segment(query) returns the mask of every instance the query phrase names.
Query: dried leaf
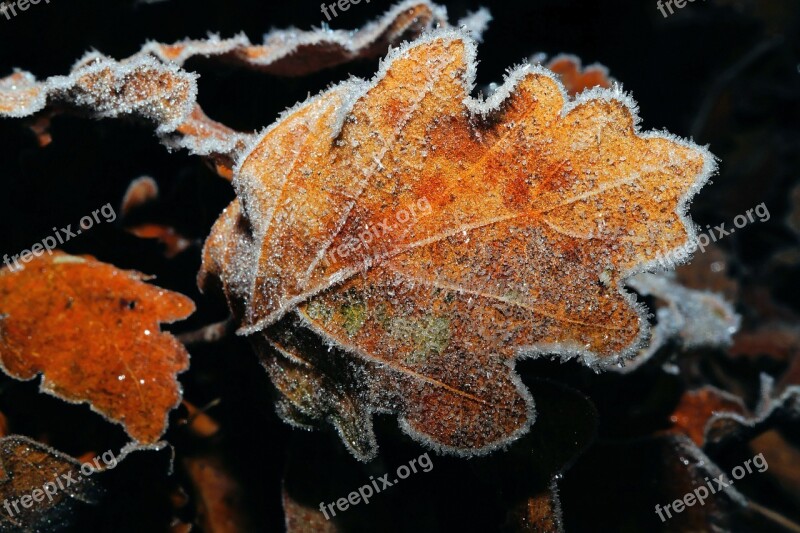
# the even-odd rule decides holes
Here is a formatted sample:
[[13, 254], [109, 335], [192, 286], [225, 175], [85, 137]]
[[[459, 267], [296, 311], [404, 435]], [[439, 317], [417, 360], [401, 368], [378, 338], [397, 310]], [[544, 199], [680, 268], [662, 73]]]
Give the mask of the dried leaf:
[[777, 321], [770, 321], [753, 330], [739, 332], [734, 338], [734, 343], [729, 350], [729, 354], [735, 357], [754, 357], [767, 356], [777, 361], [790, 362], [800, 358], [800, 328], [793, 324], [789, 324]]
[[214, 169], [220, 176], [230, 180], [232, 177], [236, 159], [246, 150], [247, 146], [253, 142], [255, 135], [236, 131], [207, 117], [199, 105], [195, 105], [189, 117], [176, 128], [177, 134], [166, 137], [164, 143], [173, 148], [184, 148], [194, 155], [204, 156], [213, 163]]
[[[0, 80], [0, 117], [23, 117], [32, 115], [49, 106], [82, 111], [96, 117], [137, 117], [153, 122], [164, 144], [171, 148], [183, 148], [210, 161], [220, 176], [231, 180], [235, 163], [254, 139], [254, 134], [238, 132], [208, 118], [196, 102], [197, 76], [178, 67], [193, 56], [217, 56], [276, 74], [300, 75], [355, 60], [380, 55], [393, 45], [438, 26], [448, 26], [445, 8], [425, 0], [408, 0], [395, 6], [380, 19], [357, 32], [323, 29], [304, 32], [295, 29], [274, 31], [266, 35], [264, 45], [252, 45], [244, 34], [225, 40], [213, 35], [204, 40], [187, 40], [170, 45], [154, 42], [147, 43], [139, 53], [119, 62], [93, 51], [77, 62], [69, 76], [55, 76], [39, 83], [31, 73], [19, 71]], [[460, 26], [471, 31], [478, 39], [492, 17], [483, 9], [458, 22]]]
[[319, 509], [309, 506], [295, 500], [285, 486], [282, 489], [282, 500], [285, 519], [286, 533], [338, 533], [340, 530], [333, 521], [328, 520]]
[[98, 53], [89, 53], [78, 61], [69, 76], [57, 76], [38, 83], [30, 73], [19, 72], [0, 81], [0, 113], [7, 116], [16, 117], [28, 116], [54, 104], [68, 105], [91, 111], [94, 116], [106, 118], [131, 115], [155, 122], [160, 133], [173, 131], [188, 118], [193, 109], [197, 91], [195, 74], [188, 73], [173, 65], [165, 65], [149, 57], [140, 57], [121, 62], [115, 61]]
[[[44, 497], [28, 508], [18, 503], [16, 507], [18, 513], [12, 508], [0, 510], [0, 532], [22, 531], [51, 531], [63, 528], [69, 524], [69, 515], [78, 503], [91, 504], [96, 503], [97, 489], [94, 479], [85, 477], [80, 474], [81, 463], [76, 460], [49, 447], [25, 437], [15, 435], [0, 439], [0, 499], [10, 506], [24, 496], [30, 497], [35, 489], [41, 491], [44, 484], [62, 481], [64, 486], [48, 497]], [[62, 479], [62, 474], [77, 482], [75, 483]]]
[[747, 410], [739, 398], [716, 388], [708, 386], [697, 390], [688, 391], [683, 395], [670, 420], [674, 425], [668, 432], [685, 434], [695, 442], [699, 448], [704, 446], [708, 429], [713, 425], [715, 415], [722, 412], [737, 414], [743, 416], [747, 415]]
[[738, 281], [729, 274], [730, 266], [733, 262], [732, 258], [718, 245], [713, 243], [708, 246], [704, 252], [693, 256], [690, 262], [677, 267], [675, 271], [675, 280], [683, 286], [690, 289], [710, 291], [720, 295], [729, 302], [738, 302], [740, 290]]
[[219, 423], [205, 412], [206, 408], [200, 409], [184, 399], [183, 406], [187, 409], [188, 417], [184, 422], [195, 437], [208, 438], [212, 437], [218, 433], [220, 429]]
[[183, 346], [171, 335], [160, 332], [159, 324], [183, 319], [193, 312], [194, 304], [187, 297], [141, 282], [146, 277], [136, 272], [119, 270], [87, 256], [77, 257], [57, 252], [52, 255], [34, 258], [20, 271], [0, 270], [0, 359], [4, 373], [16, 379], [30, 380], [42, 373], [41, 390], [67, 401], [89, 403], [93, 410], [124, 426], [129, 435], [141, 443], [155, 443], [165, 430], [169, 411], [180, 403], [181, 391], [176, 375], [188, 368], [189, 356]]
[[741, 319], [731, 304], [718, 294], [685, 288], [669, 276], [644, 273], [628, 279], [627, 284], [642, 295], [656, 297], [660, 305], [657, 311], [657, 322], [648, 346], [644, 349], [626, 366], [618, 368], [619, 372], [627, 373], [636, 369], [646, 362], [669, 341], [676, 340], [683, 350], [701, 347], [728, 347], [732, 342], [732, 336], [738, 330]]
[[[734, 486], [720, 490], [706, 499], [703, 505], [686, 506], [681, 513], [663, 511], [665, 506], [722, 475], [729, 479], [729, 473], [722, 469], [687, 437], [680, 435], [663, 435], [655, 437], [608, 442], [589, 451], [572, 469], [561, 485], [560, 497], [565, 510], [565, 531], [652, 531], [681, 533], [691, 531], [761, 531], [748, 510], [748, 499]], [[592, 480], [603, 479], [603, 490], [598, 491]], [[661, 512], [659, 519], [656, 504]]]
[[532, 496], [525, 502], [524, 510], [513, 516], [518, 527], [516, 531], [528, 533], [559, 533], [564, 530], [560, 527], [559, 521], [560, 517], [559, 503], [556, 496], [555, 486], [554, 490], [549, 492], [542, 492]]
[[0, 114], [11, 117], [22, 117], [27, 116], [43, 108], [45, 104], [43, 93], [34, 76], [28, 72], [18, 71], [13, 74], [4, 78], [0, 78]]
[[241, 334], [261, 333], [253, 338], [273, 378], [287, 397], [280, 412], [297, 423], [326, 418], [335, 423], [359, 458], [375, 453], [370, 420], [372, 411], [396, 411], [406, 432], [446, 451], [486, 452], [524, 432], [532, 419], [532, 400], [510, 367], [519, 354], [557, 354], [602, 369], [637, 351], [646, 335], [644, 315], [620, 285], [631, 273], [653, 265], [658, 252], [684, 245], [694, 232], [685, 216], [687, 202], [715, 169], [714, 157], [702, 148], [663, 133], [639, 133], [634, 102], [617, 90], [593, 89], [572, 102], [550, 72], [528, 64], [512, 72], [504, 87], [485, 103], [468, 97], [475, 77], [475, 44], [461, 32], [439, 31], [392, 52], [373, 82], [350, 80], [295, 108], [264, 133], [233, 177], [238, 197], [218, 220], [206, 245], [201, 284], [221, 282], [234, 312], [242, 321]]
[[202, 40], [184, 40], [173, 44], [149, 43], [143, 48], [142, 53], [151, 54], [163, 61], [183, 65], [188, 59], [198, 56], [219, 58], [273, 74], [288, 76], [300, 76], [359, 59], [374, 57], [384, 54], [389, 47], [414, 38], [438, 25], [447, 25], [446, 9], [426, 0], [406, 0], [394, 6], [379, 19], [357, 31], [318, 29], [307, 31], [293, 29], [273, 31], [265, 35], [263, 45], [253, 45], [244, 33], [230, 39], [222, 39], [216, 34]]
[[122, 217], [127, 217], [133, 211], [158, 198], [159, 193], [159, 189], [155, 180], [147, 175], [142, 177], [132, 180], [124, 194], [120, 209], [120, 213]]
[[158, 224], [147, 223], [131, 227], [126, 228], [126, 231], [140, 238], [147, 239], [156, 239], [165, 246], [164, 256], [168, 258], [173, 258], [188, 248], [192, 245], [192, 241], [177, 233], [175, 229], [169, 226]]
[[252, 135], [234, 131], [208, 118], [196, 103], [197, 89], [196, 74], [186, 72], [174, 65], [164, 64], [147, 55], [139, 55], [119, 62], [98, 53], [90, 53], [76, 63], [69, 76], [55, 76], [38, 83], [30, 73], [19, 72], [0, 80], [0, 116], [19, 117], [32, 115], [50, 106], [79, 111], [100, 118], [134, 117], [154, 123], [163, 143], [170, 147], [185, 148], [193, 153], [210, 159], [219, 169], [220, 174], [230, 178], [232, 162], [252, 139]]
[[252, 531], [253, 527], [249, 523], [248, 514], [245, 509], [245, 495], [238, 481], [234, 478], [229, 469], [218, 457], [210, 455], [202, 455], [184, 458], [183, 465], [192, 484], [197, 508], [197, 522], [202, 531], [207, 531], [219, 533], [232, 533], [244, 531]]
[[790, 421], [796, 424], [800, 419], [800, 385], [789, 385], [783, 388], [776, 388], [774, 379], [766, 374], [761, 374], [760, 385], [761, 389], [758, 403], [753, 413], [746, 412], [742, 414], [734, 411], [722, 411], [714, 414], [708, 425], [710, 429], [706, 430], [706, 442], [717, 443], [735, 438], [742, 440], [743, 436], [758, 434], [777, 420]]
[[51, 116], [46, 114], [35, 118], [29, 125], [30, 130], [36, 135], [38, 143], [41, 148], [48, 146], [52, 141], [52, 136], [50, 132], [51, 122]]
[[[614, 80], [609, 75], [608, 69], [597, 62], [584, 68], [581, 61], [577, 56], [566, 54], [561, 54], [554, 57], [545, 65], [548, 69], [557, 74], [564, 85], [567, 92], [570, 96], [574, 96], [584, 91], [595, 87], [610, 88]], [[542, 62], [544, 58], [536, 54], [531, 60], [534, 65]]]

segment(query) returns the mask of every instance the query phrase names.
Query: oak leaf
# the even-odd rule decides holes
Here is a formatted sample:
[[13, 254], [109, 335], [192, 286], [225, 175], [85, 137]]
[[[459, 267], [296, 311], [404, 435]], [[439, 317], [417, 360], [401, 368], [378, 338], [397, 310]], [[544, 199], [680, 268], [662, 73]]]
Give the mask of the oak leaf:
[[42, 373], [41, 390], [68, 401], [89, 403], [93, 410], [124, 426], [128, 434], [140, 443], [154, 443], [166, 429], [168, 412], [180, 403], [181, 389], [175, 376], [188, 368], [189, 357], [184, 347], [172, 336], [160, 331], [159, 324], [183, 319], [194, 311], [194, 303], [185, 296], [142, 282], [145, 276], [136, 272], [120, 270], [87, 256], [78, 257], [56, 252], [51, 256], [35, 257], [20, 270], [0, 269], [0, 365], [6, 374], [19, 380], [30, 380]]
[[[378, 19], [357, 30], [334, 30], [322, 28], [305, 31], [296, 29], [274, 30], [264, 36], [263, 44], [253, 44], [244, 33], [228, 39], [222, 39], [217, 35], [211, 35], [205, 39], [188, 39], [170, 44], [150, 42], [143, 47], [141, 53], [151, 55], [165, 62], [182, 65], [191, 58], [198, 57], [215, 58], [272, 74], [286, 76], [300, 76], [354, 61], [383, 55], [389, 47], [414, 38], [435, 27], [449, 26], [446, 8], [426, 0], [404, 0], [391, 7]], [[491, 18], [486, 10], [482, 9], [455, 23], [455, 27], [468, 27], [476, 37], [480, 36]]]
[[[63, 526], [69, 523], [69, 516], [78, 504], [97, 504], [99, 491], [95, 481], [91, 478], [81, 475], [81, 463], [75, 459], [38, 442], [22, 436], [14, 435], [0, 439], [0, 498], [9, 506], [0, 512], [0, 532], [25, 531], [44, 531], [53, 530], [54, 524]], [[55, 491], [49, 486], [48, 496], [27, 507], [19, 504], [20, 498], [25, 497], [29, 499], [34, 491], [42, 492], [43, 486], [50, 483], [59, 485]]]
[[628, 373], [636, 370], [651, 360], [655, 354], [673, 340], [683, 352], [702, 347], [717, 348], [727, 348], [732, 342], [732, 335], [739, 329], [741, 318], [736, 312], [733, 305], [721, 294], [705, 290], [698, 290], [685, 287], [671, 276], [666, 274], [641, 273], [628, 279], [626, 284], [644, 296], [652, 296], [656, 301], [656, 316], [657, 322], [653, 329], [648, 345], [622, 367], [613, 368], [617, 372]]
[[614, 80], [610, 78], [608, 69], [604, 66], [598, 63], [583, 67], [581, 60], [577, 56], [566, 54], [561, 54], [554, 57], [547, 63], [546, 67], [559, 76], [567, 91], [572, 96], [578, 94], [584, 91], [595, 87], [610, 88]]
[[749, 414], [740, 398], [724, 391], [711, 386], [707, 386], [695, 390], [685, 391], [669, 420], [674, 425], [666, 432], [686, 435], [700, 447], [705, 446], [707, 433], [712, 430], [718, 435], [724, 428], [714, 427], [720, 425], [718, 413], [725, 413], [729, 418], [735, 414], [744, 417]]
[[[44, 124], [49, 125], [50, 116], [65, 110], [76, 111], [96, 117], [131, 117], [145, 119], [153, 123], [164, 144], [171, 148], [183, 148], [208, 160], [220, 176], [231, 180], [234, 165], [252, 142], [254, 134], [236, 131], [207, 117], [197, 102], [197, 75], [179, 67], [194, 56], [216, 57], [274, 74], [301, 75], [352, 61], [381, 55], [390, 47], [438, 26], [449, 27], [446, 9], [427, 0], [405, 0], [392, 7], [379, 19], [354, 32], [325, 29], [302, 31], [296, 29], [276, 30], [266, 35], [263, 45], [253, 45], [244, 34], [230, 39], [221, 39], [214, 34], [203, 40], [186, 40], [172, 44], [149, 42], [131, 57], [118, 61], [96, 52], [88, 53], [76, 63], [68, 76], [54, 76], [38, 82], [30, 72], [18, 71], [0, 80], [0, 117], [27, 117], [50, 107]], [[456, 23], [479, 39], [491, 18], [487, 10], [481, 9]], [[40, 142], [50, 143], [49, 137], [39, 135]]]
[[301, 426], [324, 418], [335, 424], [353, 451], [363, 460], [376, 453], [370, 418], [374, 411], [397, 413], [406, 432], [444, 450], [481, 454], [524, 433], [534, 417], [532, 400], [511, 367], [520, 355], [559, 355], [601, 369], [635, 353], [647, 336], [644, 311], [621, 285], [632, 273], [654, 267], [658, 252], [684, 245], [695, 232], [685, 215], [689, 199], [715, 170], [715, 159], [704, 149], [665, 133], [639, 133], [633, 100], [618, 90], [593, 89], [571, 101], [553, 73], [527, 64], [511, 72], [505, 84], [485, 103], [469, 97], [475, 74], [475, 43], [463, 33], [444, 29], [391, 52], [373, 81], [349, 80], [295, 108], [265, 132], [238, 167], [233, 181], [238, 197], [217, 221], [205, 247], [201, 285], [220, 283], [242, 325], [239, 333], [251, 335], [282, 395], [280, 413]]

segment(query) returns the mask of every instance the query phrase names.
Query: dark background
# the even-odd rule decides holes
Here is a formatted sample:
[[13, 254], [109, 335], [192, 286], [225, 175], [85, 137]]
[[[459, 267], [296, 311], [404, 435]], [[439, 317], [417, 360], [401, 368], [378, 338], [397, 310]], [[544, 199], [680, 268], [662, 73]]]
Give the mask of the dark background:
[[[479, 49], [478, 86], [501, 80], [505, 70], [537, 52], [577, 54], [585, 63], [602, 62], [638, 102], [643, 129], [665, 129], [709, 146], [721, 160], [720, 175], [699, 194], [691, 214], [702, 225], [725, 221], [764, 201], [773, 219], [729, 238], [721, 246], [736, 257], [731, 273], [744, 284], [763, 274], [763, 263], [775, 252], [797, 244], [797, 237], [783, 223], [791, 208], [790, 189], [797, 183], [800, 155], [800, 13], [797, 0], [698, 0], [664, 19], [653, 1], [526, 0], [446, 3], [452, 22], [483, 5], [495, 16]], [[63, 116], [52, 122], [53, 143], [40, 149], [27, 120], [0, 120], [0, 254], [14, 254], [107, 203], [117, 207], [130, 180], [143, 175], [153, 176], [161, 187], [161, 200], [147, 215], [200, 242], [233, 192], [199, 160], [181, 152], [169, 154], [146, 125]], [[306, 434], [286, 427], [273, 412], [270, 383], [246, 343], [236, 338], [218, 346], [192, 348], [192, 369], [182, 377], [187, 399], [198, 406], [222, 399], [211, 412], [224, 426], [219, 442], [198, 444], [175, 425], [165, 437], [176, 446], [178, 459], [208, 452], [222, 456], [243, 488], [245, 507], [254, 532], [282, 530], [281, 481], [286, 471], [306, 481], [311, 506], [343, 495], [331, 479], [337, 476], [349, 493], [371, 475], [390, 471], [425, 451], [398, 433], [391, 418], [381, 417], [379, 438], [384, 454], [377, 463], [364, 468], [349, 457], [331, 431]], [[667, 414], [684, 384], [661, 375], [621, 386], [616, 378], [597, 378], [577, 365], [529, 360], [519, 366], [534, 391], [543, 418], [536, 439], [558, 441], [547, 429], [583, 435], [593, 432], [596, 414], [600, 440], [562, 486], [567, 531], [636, 530], [642, 522], [655, 529], [652, 506], [670, 500], [636, 496], [659, 480], [645, 468], [661, 451], [630, 444], [606, 450], [607, 443], [645, 434], [662, 424], [663, 417], [626, 417], [631, 406], [665, 390]], [[8, 21], [0, 15], [0, 78], [19, 68], [41, 77], [65, 74], [86, 51], [94, 49], [118, 59], [131, 55], [148, 39], [170, 42], [215, 31], [227, 38], [243, 30], [256, 43], [269, 28], [309, 27], [323, 23], [318, 1], [168, 0], [155, 3], [53, 0], [35, 5]], [[506, 504], [526, 491], [524, 482], [497, 481], [497, 472], [522, 466], [433, 456], [434, 473], [419, 475], [354, 519], [354, 531], [492, 531], [507, 526]], [[271, 124], [280, 111], [350, 75], [369, 77], [378, 61], [363, 61], [298, 79], [285, 79], [195, 60], [185, 66], [201, 74], [199, 102], [209, 116], [239, 130], [259, 129]], [[70, 253], [90, 253], [104, 261], [158, 275], [156, 283], [191, 296], [200, 306], [197, 314], [173, 330], [191, 329], [226, 316], [224, 305], [200, 296], [193, 282], [200, 261], [198, 245], [170, 261], [164, 258], [157, 243], [138, 239], [122, 231], [118, 223], [99, 225], [65, 246]], [[146, 531], [165, 530], [174, 509], [167, 496], [185, 480], [179, 466], [170, 478], [161, 458], [134, 457], [116, 472], [102, 509], [80, 515], [84, 529]], [[36, 424], [51, 418], [60, 427], [51, 434], [52, 445], [75, 454], [124, 442], [122, 431], [104, 429], [87, 409], [37, 397], [34, 384], [4, 383], [0, 409], [19, 421], [11, 429], [37, 435]], [[796, 267], [771, 272], [767, 288], [775, 300], [799, 313]], [[388, 0], [357, 4], [331, 22], [333, 28], [356, 28], [390, 8]], [[573, 396], [574, 410], [555, 415], [563, 405], [553, 382], [534, 384], [541, 376], [568, 383], [591, 398], [592, 404]], [[580, 445], [566, 437], [576, 449], [533, 462], [537, 488], [548, 479], [549, 461], [561, 465]], [[775, 495], [768, 504], [797, 519], [792, 502]], [[179, 509], [181, 519], [192, 521], [193, 510]], [[630, 521], [639, 513], [643, 522]]]

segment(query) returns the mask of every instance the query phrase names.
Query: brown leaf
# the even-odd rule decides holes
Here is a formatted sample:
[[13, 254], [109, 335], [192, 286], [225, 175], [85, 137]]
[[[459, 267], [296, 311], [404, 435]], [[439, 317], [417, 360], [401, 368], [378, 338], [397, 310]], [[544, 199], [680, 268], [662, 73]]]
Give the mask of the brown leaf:
[[0, 79], [0, 114], [13, 117], [29, 116], [53, 104], [68, 105], [91, 111], [97, 117], [114, 117], [131, 115], [155, 122], [160, 132], [172, 131], [189, 117], [193, 109], [197, 90], [196, 75], [185, 72], [172, 65], [165, 65], [149, 57], [139, 57], [121, 63], [97, 53], [90, 53], [83, 57], [75, 66], [69, 76], [53, 77], [38, 83], [30, 73], [18, 72], [6, 78]]
[[[449, 451], [485, 452], [525, 431], [532, 417], [532, 401], [509, 366], [521, 354], [558, 354], [599, 368], [613, 364], [637, 350], [645, 336], [643, 313], [620, 287], [625, 277], [655, 261], [658, 253], [687, 243], [686, 201], [715, 169], [713, 156], [699, 147], [663, 134], [637, 132], [632, 100], [623, 93], [594, 89], [575, 101], [566, 100], [563, 87], [548, 71], [527, 65], [511, 73], [506, 85], [487, 104], [468, 98], [474, 75], [475, 44], [458, 32], [443, 30], [392, 52], [374, 82], [347, 81], [298, 107], [265, 133], [233, 177], [238, 197], [218, 220], [206, 245], [201, 283], [219, 278], [245, 334], [261, 333], [255, 340], [273, 377], [283, 374], [282, 392], [290, 390], [288, 418], [330, 418], [346, 436], [359, 433], [359, 443], [374, 443], [368, 419], [374, 410], [398, 412], [405, 431]], [[345, 351], [341, 356], [326, 353], [326, 344]], [[375, 451], [371, 448], [355, 448], [362, 459]]]
[[319, 509], [308, 506], [295, 500], [289, 492], [284, 486], [282, 490], [282, 500], [285, 519], [286, 533], [336, 533], [340, 531], [335, 522], [328, 520]]
[[189, 367], [189, 357], [183, 346], [169, 334], [160, 332], [159, 324], [183, 319], [194, 311], [194, 304], [187, 297], [141, 282], [145, 277], [137, 272], [120, 270], [87, 256], [77, 257], [58, 252], [50, 256], [35, 257], [20, 270], [0, 269], [0, 359], [3, 371], [13, 378], [27, 381], [42, 373], [41, 390], [71, 402], [87, 402], [95, 411], [124, 426], [129, 435], [142, 444], [156, 442], [166, 428], [168, 412], [180, 402], [181, 390], [175, 376]]
[[156, 181], [152, 178], [148, 176], [143, 176], [131, 181], [123, 197], [120, 209], [120, 213], [123, 218], [128, 216], [137, 209], [158, 198], [159, 194], [159, 189]]
[[596, 63], [582, 68], [581, 60], [576, 56], [563, 54], [552, 58], [547, 64], [546, 67], [558, 75], [565, 87], [569, 95], [573, 96], [593, 87], [611, 88], [613, 79], [610, 78], [608, 70], [605, 66]]
[[220, 428], [219, 423], [205, 412], [205, 409], [200, 409], [184, 399], [182, 402], [188, 413], [188, 417], [184, 422], [195, 437], [208, 438], [212, 437], [218, 433]]
[[726, 413], [730, 415], [739, 415], [743, 416], [749, 414], [739, 398], [709, 386], [697, 390], [685, 392], [670, 419], [674, 426], [667, 432], [685, 434], [690, 438], [700, 447], [705, 446], [706, 434], [710, 424], [717, 413]]
[[30, 130], [36, 135], [38, 143], [41, 148], [48, 146], [52, 141], [52, 136], [50, 132], [51, 122], [51, 116], [46, 114], [35, 118], [29, 125]]
[[208, 118], [196, 103], [197, 87], [197, 75], [160, 62], [148, 55], [135, 56], [119, 62], [98, 53], [89, 53], [76, 64], [69, 76], [55, 76], [39, 82], [29, 73], [19, 72], [0, 80], [0, 116], [23, 117], [37, 113], [49, 106], [57, 106], [60, 111], [71, 110], [103, 118], [135, 118], [147, 120], [155, 125], [163, 143], [172, 148], [186, 148], [193, 154], [203, 156], [213, 162], [221, 176], [230, 179], [232, 163], [251, 140], [252, 134], [237, 132]]
[[191, 246], [192, 241], [177, 233], [175, 229], [169, 226], [158, 224], [146, 223], [135, 226], [126, 228], [126, 231], [142, 239], [156, 239], [165, 246], [164, 255], [168, 258], [173, 258]]
[[[376, 21], [356, 31], [321, 29], [306, 31], [294, 29], [273, 31], [265, 35], [263, 44], [255, 45], [243, 34], [224, 40], [215, 35], [203, 40], [186, 40], [170, 44], [151, 42], [142, 49], [142, 53], [151, 54], [163, 61], [181, 65], [193, 57], [214, 57], [273, 74], [285, 76], [301, 76], [356, 60], [376, 57], [384, 54], [389, 47], [417, 37], [437, 26], [448, 26], [446, 9], [427, 0], [405, 0], [395, 5]], [[457, 23], [456, 27], [467, 26], [473, 28], [475, 36], [479, 37], [489, 19], [488, 13], [483, 10]]]
[[35, 112], [45, 106], [42, 100], [42, 92], [33, 75], [27, 72], [18, 71], [4, 78], [0, 78], [0, 114], [12, 117], [20, 117], [27, 116]]
[[197, 522], [203, 531], [219, 533], [232, 533], [253, 530], [249, 523], [249, 519], [245, 507], [245, 495], [238, 482], [223, 462], [215, 456], [209, 455], [194, 456], [183, 459], [183, 465], [192, 484], [198, 514]]
[[542, 492], [530, 497], [525, 503], [524, 509], [518, 509], [517, 513], [514, 517], [518, 526], [516, 530], [520, 532], [541, 533], [558, 533], [563, 530], [559, 527], [557, 517], [559, 516], [558, 503], [554, 496], [554, 492]]
[[[0, 531], [41, 531], [52, 529], [52, 524], [68, 524], [69, 514], [77, 503], [96, 503], [96, 487], [93, 479], [81, 475], [80, 470], [81, 464], [76, 460], [49, 447], [25, 437], [15, 435], [0, 439], [0, 498], [10, 507], [0, 510]], [[59, 480], [64, 486], [55, 490], [49, 485], [47, 495], [43, 494], [43, 486], [47, 483], [58, 484]], [[29, 498], [36, 497], [36, 502], [26, 501], [28, 508], [19, 500], [24, 497]], [[61, 475], [75, 481], [71, 483]]]
[[255, 135], [236, 131], [207, 117], [199, 105], [195, 104], [193, 110], [186, 120], [176, 127], [177, 135], [170, 136], [163, 142], [173, 148], [184, 148], [194, 155], [205, 156], [220, 176], [226, 179], [231, 180], [236, 160], [246, 149], [249, 144], [255, 139]]
[[800, 359], [800, 329], [795, 325], [777, 321], [770, 321], [755, 329], [741, 332], [735, 336], [734, 342], [729, 351], [730, 355], [737, 357], [754, 357], [767, 356], [777, 361], [786, 362], [791, 362], [796, 359]]
[[740, 289], [738, 281], [731, 276], [729, 272], [732, 261], [728, 254], [717, 244], [711, 243], [704, 252], [693, 256], [690, 262], [677, 267], [675, 271], [675, 279], [683, 286], [690, 289], [711, 291], [720, 294], [726, 301], [737, 302], [739, 297]]

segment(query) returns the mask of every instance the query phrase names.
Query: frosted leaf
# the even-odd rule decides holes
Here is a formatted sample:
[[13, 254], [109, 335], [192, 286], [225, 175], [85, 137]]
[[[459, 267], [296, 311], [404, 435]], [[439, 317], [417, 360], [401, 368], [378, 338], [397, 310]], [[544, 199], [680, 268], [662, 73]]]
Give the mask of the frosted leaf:
[[[197, 75], [179, 68], [187, 60], [194, 56], [217, 57], [276, 74], [300, 75], [355, 60], [383, 54], [387, 48], [436, 27], [448, 27], [446, 9], [426, 0], [407, 0], [396, 5], [376, 21], [355, 32], [324, 29], [302, 31], [294, 29], [273, 31], [265, 36], [263, 45], [253, 45], [243, 34], [227, 40], [214, 35], [202, 40], [185, 40], [171, 45], [149, 41], [136, 55], [118, 62], [95, 52], [87, 54], [75, 64], [69, 76], [55, 76], [38, 83], [32, 74], [20, 71], [0, 80], [0, 117], [23, 117], [32, 115], [52, 105], [72, 108], [96, 117], [139, 117], [153, 122], [163, 142], [170, 148], [182, 148], [209, 159], [221, 176], [231, 180], [235, 163], [252, 143], [255, 135], [235, 131], [207, 117], [196, 103]], [[478, 39], [491, 18], [487, 11], [482, 9], [459, 22]]]
[[0, 79], [0, 115], [15, 117], [21, 117], [28, 116], [44, 108], [46, 104], [46, 94], [38, 85], [34, 76], [28, 72], [18, 71], [8, 77]]
[[159, 194], [159, 189], [155, 180], [148, 176], [142, 176], [131, 181], [123, 196], [120, 208], [120, 216], [125, 217], [135, 210], [158, 198]]
[[216, 166], [219, 173], [230, 179], [235, 160], [253, 139], [253, 135], [234, 131], [208, 118], [196, 104], [198, 75], [181, 70], [178, 66], [165, 64], [145, 55], [117, 61], [92, 52], [79, 61], [68, 76], [55, 76], [38, 83], [30, 73], [19, 72], [0, 80], [0, 116], [21, 117], [36, 113], [48, 106], [71, 108], [94, 117], [132, 117], [144, 119], [153, 123], [163, 142], [170, 147], [188, 149], [191, 153], [209, 158]]
[[538, 52], [529, 58], [530, 65], [541, 65], [555, 73], [563, 83], [567, 92], [572, 96], [594, 87], [609, 88], [616, 82], [610, 77], [608, 69], [604, 65], [596, 63], [583, 67], [581, 59], [575, 55], [567, 54], [558, 54], [545, 63], [546, 55]]
[[48, 104], [60, 104], [89, 111], [96, 117], [117, 117], [131, 115], [155, 122], [159, 132], [170, 132], [187, 119], [193, 107], [196, 96], [196, 75], [185, 72], [174, 66], [166, 65], [148, 57], [135, 58], [127, 61], [118, 62], [99, 54], [90, 54], [78, 63], [68, 76], [55, 76], [37, 84], [31, 74], [18, 72], [0, 82], [0, 116], [26, 116], [41, 110]]
[[137, 443], [155, 443], [167, 429], [169, 412], [178, 405], [183, 392], [176, 376], [189, 367], [189, 353], [173, 336], [161, 330], [159, 325], [186, 318], [194, 311], [194, 303], [185, 296], [142, 282], [145, 276], [137, 272], [120, 270], [87, 256], [71, 256], [55, 250], [52, 255], [36, 256], [19, 270], [0, 268], [0, 371], [16, 380], [29, 381], [41, 375], [40, 390], [71, 403], [87, 403], [93, 411], [122, 426]]
[[759, 401], [753, 413], [723, 412], [717, 413], [708, 421], [707, 438], [709, 442], [716, 443], [731, 438], [740, 438], [742, 433], [754, 433], [775, 416], [788, 423], [795, 424], [800, 421], [800, 386], [796, 385], [788, 386], [782, 389], [776, 389], [773, 378], [766, 374], [762, 374], [760, 380], [761, 388]]
[[643, 273], [629, 279], [626, 283], [641, 294], [654, 296], [660, 304], [656, 312], [657, 322], [648, 345], [630, 362], [618, 370], [625, 373], [635, 370], [647, 361], [669, 341], [676, 340], [683, 349], [706, 347], [726, 347], [731, 345], [733, 334], [738, 331], [741, 319], [731, 304], [720, 295], [712, 292], [685, 288], [668, 275]]
[[[399, 44], [406, 39], [412, 39], [436, 27], [449, 27], [446, 9], [427, 0], [405, 0], [395, 5], [377, 20], [356, 31], [334, 30], [324, 28], [305, 31], [296, 29], [276, 30], [264, 35], [263, 44], [253, 44], [243, 33], [227, 40], [211, 34], [207, 39], [193, 40], [189, 39], [170, 44], [150, 42], [143, 47], [141, 54], [151, 54], [163, 61], [181, 65], [193, 57], [213, 57], [277, 75], [300, 76], [360, 59], [381, 56], [390, 46]], [[458, 22], [457, 26], [468, 28], [477, 39], [481, 36], [491, 18], [486, 10], [482, 9]]]
[[719, 435], [730, 434], [732, 425], [727, 417], [733, 415], [740, 417], [748, 416], [748, 411], [741, 398], [725, 391], [712, 386], [706, 386], [697, 389], [684, 392], [679, 403], [670, 418], [673, 426], [668, 432], [688, 435], [700, 448], [704, 446], [707, 440], [717, 440]]
[[278, 412], [291, 423], [307, 427], [312, 421], [329, 420], [361, 460], [376, 453], [370, 418], [375, 411], [396, 413], [405, 432], [439, 450], [472, 455], [491, 451], [524, 434], [534, 417], [532, 398], [511, 367], [519, 356], [556, 355], [564, 359], [576, 357], [593, 368], [607, 368], [636, 353], [647, 336], [644, 311], [621, 285], [631, 275], [655, 266], [659, 250], [679, 248], [695, 235], [686, 213], [688, 201], [715, 170], [715, 159], [705, 149], [665, 133], [639, 132], [634, 100], [618, 89], [592, 89], [571, 100], [553, 73], [527, 64], [511, 72], [503, 86], [486, 102], [469, 97], [475, 78], [475, 43], [464, 32], [441, 29], [391, 52], [373, 81], [349, 80], [295, 107], [262, 134], [234, 171], [237, 198], [217, 221], [205, 246], [201, 285], [221, 285], [245, 335], [250, 335], [282, 395]]
[[[100, 491], [95, 480], [80, 475], [81, 463], [75, 459], [28, 437], [13, 435], [0, 439], [0, 498], [10, 505], [16, 504], [17, 513], [4, 511], [0, 515], [0, 532], [37, 531], [52, 530], [54, 522], [63, 526], [70, 523], [76, 507], [81, 504], [95, 504], [99, 502]], [[79, 483], [64, 482], [63, 490], [50, 491], [47, 498], [43, 498], [34, 505], [18, 505], [19, 499], [27, 496], [29, 501], [34, 490], [42, 491], [44, 483], [60, 481], [63, 476], [75, 480], [80, 480]]]

